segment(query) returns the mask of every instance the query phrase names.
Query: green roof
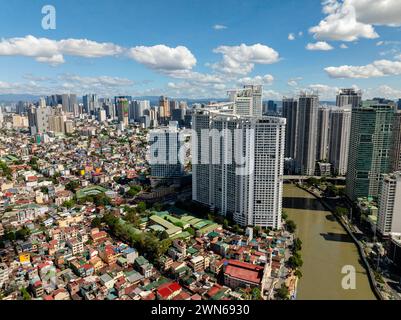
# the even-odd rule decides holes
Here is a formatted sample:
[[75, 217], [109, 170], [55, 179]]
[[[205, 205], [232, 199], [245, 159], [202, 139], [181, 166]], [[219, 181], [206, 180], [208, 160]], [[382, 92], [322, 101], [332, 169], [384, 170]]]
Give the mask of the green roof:
[[100, 186], [91, 186], [86, 188], [78, 190], [76, 194], [78, 199], [83, 198], [87, 196], [91, 196], [100, 194], [105, 192], [108, 191], [107, 189]]

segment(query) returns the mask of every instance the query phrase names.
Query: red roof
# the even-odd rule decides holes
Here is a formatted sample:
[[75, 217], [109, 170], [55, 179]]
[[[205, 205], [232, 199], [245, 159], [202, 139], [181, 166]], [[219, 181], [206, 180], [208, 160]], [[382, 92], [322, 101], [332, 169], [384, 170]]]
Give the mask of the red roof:
[[181, 286], [176, 282], [170, 282], [172, 283], [167, 283], [160, 286], [157, 291], [158, 295], [162, 297], [163, 299], [167, 299], [174, 293], [181, 290]]
[[264, 268], [263, 267], [235, 260], [229, 260], [225, 270], [225, 274], [243, 281], [252, 282], [256, 284], [260, 284], [262, 277]]

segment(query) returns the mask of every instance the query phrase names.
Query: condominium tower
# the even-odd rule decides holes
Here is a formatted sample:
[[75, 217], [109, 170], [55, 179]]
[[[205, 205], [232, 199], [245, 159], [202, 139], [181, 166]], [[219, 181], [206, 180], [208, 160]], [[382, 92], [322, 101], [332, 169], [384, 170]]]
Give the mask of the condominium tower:
[[378, 197], [380, 189], [382, 174], [389, 173], [390, 169], [391, 150], [393, 147], [392, 143], [394, 112], [394, 106], [391, 104], [382, 104], [377, 101], [373, 100], [364, 102], [362, 106], [352, 109], [351, 127], [348, 165], [347, 176], [347, 195], [354, 201], [359, 197]]

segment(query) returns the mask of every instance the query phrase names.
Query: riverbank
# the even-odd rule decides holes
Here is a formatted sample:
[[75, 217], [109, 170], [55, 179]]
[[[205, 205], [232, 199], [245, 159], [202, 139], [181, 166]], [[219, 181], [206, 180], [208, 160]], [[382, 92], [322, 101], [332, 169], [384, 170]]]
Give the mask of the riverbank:
[[378, 300], [385, 300], [379, 288], [373, 271], [368, 262], [362, 245], [355, 236], [347, 222], [343, 218], [339, 216], [335, 213], [335, 209], [329, 204], [318, 194], [301, 185], [296, 186], [300, 188], [309, 193], [318, 199], [322, 204], [326, 208], [330, 211], [337, 220], [352, 239], [357, 247], [360, 257], [367, 272], [368, 277], [371, 288], [373, 292]]

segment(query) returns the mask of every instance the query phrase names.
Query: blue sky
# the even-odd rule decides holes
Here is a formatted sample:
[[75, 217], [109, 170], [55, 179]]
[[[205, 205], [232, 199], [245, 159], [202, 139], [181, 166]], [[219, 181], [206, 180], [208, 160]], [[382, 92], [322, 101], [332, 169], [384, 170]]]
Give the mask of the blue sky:
[[[0, 6], [0, 93], [22, 93], [45, 94], [68, 92], [82, 93], [97, 92], [101, 95], [127, 94], [134, 95], [168, 95], [174, 97], [224, 97], [226, 90], [247, 83], [260, 83], [264, 85], [266, 98], [278, 99], [283, 95], [292, 95], [303, 89], [317, 89], [323, 99], [334, 99], [337, 88], [353, 86], [362, 89], [366, 98], [379, 95], [394, 98], [401, 98], [401, 1], [395, 0], [255, 0], [240, 1], [236, 0], [181, 0], [158, 1], [121, 0], [49, 1], [2, 0]], [[56, 30], [43, 30], [41, 7], [49, 4], [56, 8]]]

